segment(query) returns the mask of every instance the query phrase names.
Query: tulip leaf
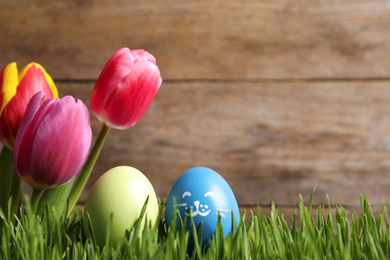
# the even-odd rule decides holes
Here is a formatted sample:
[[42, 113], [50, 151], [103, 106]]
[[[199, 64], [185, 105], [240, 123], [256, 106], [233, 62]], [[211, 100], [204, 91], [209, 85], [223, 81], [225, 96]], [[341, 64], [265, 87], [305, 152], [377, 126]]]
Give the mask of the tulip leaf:
[[0, 174], [1, 178], [0, 185], [0, 205], [4, 213], [6, 210], [9, 198], [12, 194], [14, 203], [19, 204], [20, 198], [21, 186], [21, 182], [19, 176], [15, 173], [13, 163], [13, 151], [6, 146], [4, 146], [0, 155]]
[[54, 207], [55, 217], [58, 219], [63, 216], [66, 217], [68, 205], [68, 198], [74, 182], [75, 177], [72, 180], [65, 184], [58, 187], [51, 188], [44, 191], [40, 198], [36, 213], [41, 216], [45, 211], [47, 206], [51, 211]]

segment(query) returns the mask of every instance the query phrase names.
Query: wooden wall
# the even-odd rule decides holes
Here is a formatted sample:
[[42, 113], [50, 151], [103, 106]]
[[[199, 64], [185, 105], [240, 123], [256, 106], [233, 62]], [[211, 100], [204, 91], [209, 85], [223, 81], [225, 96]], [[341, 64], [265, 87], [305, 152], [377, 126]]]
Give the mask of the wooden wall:
[[[329, 194], [331, 203], [354, 207], [359, 204], [359, 195], [366, 192], [371, 205], [380, 205], [383, 200], [390, 202], [390, 1], [383, 0], [332, 1], [290, 0], [267, 1], [263, 0], [163, 0], [159, 1], [123, 0], [61, 0], [9, 1], [1, 0], [0, 5], [0, 68], [15, 60], [20, 69], [32, 61], [40, 62], [54, 79], [61, 95], [72, 95], [83, 100], [87, 105], [95, 81], [110, 56], [121, 47], [142, 48], [152, 53], [157, 59], [164, 81], [150, 108], [142, 120], [132, 129], [125, 131], [111, 130], [82, 200], [96, 179], [107, 170], [118, 165], [129, 165], [140, 169], [151, 181], [160, 197], [166, 198], [174, 182], [187, 169], [197, 166], [211, 167], [218, 172], [229, 182], [242, 206], [269, 205], [272, 201], [281, 206], [295, 206], [298, 202], [298, 193], [307, 199], [316, 185], [315, 203], [327, 203], [325, 194]], [[91, 114], [91, 121], [95, 137], [101, 125]]]

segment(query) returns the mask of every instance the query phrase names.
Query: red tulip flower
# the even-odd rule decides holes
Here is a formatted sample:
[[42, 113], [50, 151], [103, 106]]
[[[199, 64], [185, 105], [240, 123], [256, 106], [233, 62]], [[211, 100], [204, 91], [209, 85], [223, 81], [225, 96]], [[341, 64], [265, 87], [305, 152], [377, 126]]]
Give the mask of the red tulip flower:
[[26, 108], [33, 95], [40, 91], [46, 92], [46, 97], [58, 98], [58, 91], [52, 79], [42, 66], [34, 62], [29, 64], [21, 70], [19, 75], [15, 61], [7, 65], [0, 73], [0, 142], [4, 144], [12, 150], [18, 129]]
[[13, 156], [15, 169], [19, 176], [27, 182], [32, 187], [39, 190], [62, 185], [72, 179], [79, 171], [83, 165], [89, 153], [91, 141], [92, 131], [90, 125], [88, 109], [81, 100], [75, 101], [74, 97], [68, 96], [61, 99], [56, 99], [52, 98], [46, 99], [44, 92], [38, 92], [31, 100], [22, 119], [18, 133], [16, 137]]
[[90, 107], [94, 114], [104, 123], [108, 126], [118, 129], [126, 129], [135, 125], [142, 117], [148, 108], [160, 86], [162, 82], [159, 69], [156, 64], [155, 58], [149, 53], [143, 50], [130, 50], [127, 48], [122, 48], [113, 55], [103, 69], [96, 83], [91, 96]]

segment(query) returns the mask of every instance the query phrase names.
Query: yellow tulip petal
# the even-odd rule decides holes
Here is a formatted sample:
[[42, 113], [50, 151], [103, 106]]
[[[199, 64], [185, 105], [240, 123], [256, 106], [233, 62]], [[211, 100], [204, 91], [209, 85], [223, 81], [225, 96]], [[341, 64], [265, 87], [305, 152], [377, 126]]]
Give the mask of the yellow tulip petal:
[[17, 66], [15, 62], [13, 62], [9, 64], [4, 68], [3, 81], [1, 87], [1, 92], [3, 95], [3, 99], [1, 103], [0, 114], [1, 114], [4, 108], [12, 98], [13, 97], [15, 96], [17, 87], [18, 85], [18, 73]]
[[53, 96], [54, 98], [58, 98], [58, 91], [56, 87], [52, 78], [51, 77], [46, 71], [40, 64], [35, 63], [36, 67], [40, 68], [44, 74], [45, 77], [47, 82], [49, 85], [51, 92], [52, 90]]
[[31, 66], [34, 66], [42, 71], [49, 86], [54, 98], [58, 98], [58, 91], [56, 87], [52, 78], [40, 64], [33, 62], [29, 64], [22, 69], [19, 74], [19, 82], [21, 81]]

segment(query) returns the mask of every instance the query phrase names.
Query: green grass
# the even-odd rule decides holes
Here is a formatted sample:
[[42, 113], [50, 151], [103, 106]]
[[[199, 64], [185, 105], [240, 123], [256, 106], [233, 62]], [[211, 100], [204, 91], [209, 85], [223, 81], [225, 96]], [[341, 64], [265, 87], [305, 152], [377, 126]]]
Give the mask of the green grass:
[[[29, 203], [20, 212], [19, 217], [5, 215], [0, 211], [1, 238], [0, 249], [0, 259], [390, 259], [390, 238], [388, 217], [384, 202], [380, 215], [374, 216], [366, 197], [361, 196], [361, 215], [353, 210], [352, 219], [348, 219], [345, 210], [341, 206], [337, 206], [333, 214], [329, 206], [319, 206], [316, 212], [312, 212], [312, 195], [309, 202], [306, 206], [301, 196], [296, 213], [287, 225], [284, 213], [273, 205], [269, 217], [264, 215], [259, 206], [256, 212], [245, 212], [241, 217], [241, 223], [236, 229], [235, 234], [231, 233], [225, 239], [223, 235], [222, 226], [218, 223], [216, 234], [211, 243], [209, 248], [205, 249], [197, 244], [191, 253], [187, 253], [187, 245], [190, 234], [183, 229], [175, 233], [173, 225], [167, 231], [162, 220], [158, 228], [144, 227], [137, 223], [128, 233], [125, 245], [121, 247], [110, 246], [107, 238], [107, 244], [102, 248], [97, 247], [93, 237], [87, 240], [82, 229], [82, 215], [80, 211], [73, 212], [69, 218], [56, 219], [55, 214], [48, 209], [42, 217], [32, 215]], [[198, 242], [201, 234], [193, 239]], [[161, 213], [165, 203], [161, 203]], [[142, 236], [136, 235], [142, 232]]]

